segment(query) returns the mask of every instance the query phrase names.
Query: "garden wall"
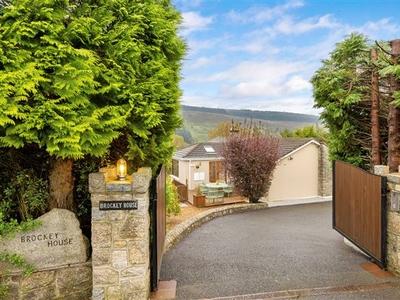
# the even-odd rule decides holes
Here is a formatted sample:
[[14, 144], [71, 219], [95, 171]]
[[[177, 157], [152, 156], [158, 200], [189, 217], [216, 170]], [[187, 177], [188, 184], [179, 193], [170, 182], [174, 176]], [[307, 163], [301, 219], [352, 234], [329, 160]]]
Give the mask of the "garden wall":
[[151, 178], [151, 168], [142, 168], [131, 176], [127, 176], [127, 180], [117, 181], [109, 170], [90, 174], [89, 181], [92, 203], [92, 256], [89, 251], [90, 247], [88, 239], [83, 235], [74, 213], [63, 209], [54, 209], [39, 218], [43, 225], [31, 231], [18, 233], [12, 238], [0, 239], [0, 252], [16, 253], [24, 257], [27, 263], [35, 266], [35, 272], [28, 276], [24, 276], [21, 269], [0, 261], [0, 279], [2, 284], [8, 287], [8, 295], [0, 298], [7, 300], [83, 300], [148, 299], [150, 290], [150, 244], [149, 229], [150, 225], [149, 204], [149, 189]]
[[387, 191], [387, 269], [394, 274], [400, 275], [400, 214], [399, 210], [400, 190], [400, 173], [389, 173], [389, 167], [385, 166], [375, 166], [375, 174], [385, 176], [387, 177], [388, 190]]
[[27, 277], [23, 276], [21, 273], [12, 275], [9, 278], [8, 285], [8, 295], [4, 298], [0, 299], [13, 300], [51, 300], [55, 299], [76, 300], [84, 300], [91, 299], [92, 291], [92, 265], [90, 261], [86, 263], [49, 269], [36, 272]]
[[21, 269], [17, 268], [6, 262], [0, 262], [0, 273], [2, 285], [8, 286], [7, 295], [1, 299], [19, 300], [26, 299], [32, 300], [47, 299], [68, 299], [75, 300], [89, 299], [92, 293], [92, 265], [89, 259], [89, 241], [82, 233], [79, 223], [73, 212], [63, 209], [54, 209], [38, 218], [42, 225], [28, 232], [19, 232], [12, 238], [5, 238], [0, 241], [0, 252], [6, 251], [11, 254], [20, 254], [28, 264], [33, 265], [36, 271], [28, 277], [24, 276]]

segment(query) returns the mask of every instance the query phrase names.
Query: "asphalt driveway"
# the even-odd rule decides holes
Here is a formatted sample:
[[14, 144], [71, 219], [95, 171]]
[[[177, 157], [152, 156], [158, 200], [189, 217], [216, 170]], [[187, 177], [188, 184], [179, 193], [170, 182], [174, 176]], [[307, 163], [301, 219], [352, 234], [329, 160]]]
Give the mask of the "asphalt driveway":
[[[271, 295], [278, 291], [313, 289], [317, 288], [330, 289], [334, 287], [353, 287], [363, 285], [379, 286], [380, 284], [398, 280], [398, 278], [380, 278], [365, 269], [362, 265], [371, 263], [368, 258], [344, 244], [342, 236], [332, 229], [332, 215], [331, 202], [280, 207], [234, 214], [216, 218], [196, 229], [171, 250], [164, 255], [161, 271], [161, 281], [177, 280], [177, 299], [187, 300], [194, 299], [207, 299], [221, 297], [225, 299], [260, 299], [266, 299], [265, 294]], [[385, 299], [400, 299], [400, 287], [385, 290]], [[338, 298], [308, 297], [303, 299], [349, 299], [339, 294]], [[358, 298], [354, 295], [353, 299], [369, 299], [362, 295]]]

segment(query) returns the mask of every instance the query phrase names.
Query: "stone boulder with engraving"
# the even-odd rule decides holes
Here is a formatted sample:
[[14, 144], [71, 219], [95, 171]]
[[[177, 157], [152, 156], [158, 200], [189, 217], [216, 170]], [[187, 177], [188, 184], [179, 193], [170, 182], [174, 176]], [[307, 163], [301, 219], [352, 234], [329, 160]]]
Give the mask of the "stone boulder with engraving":
[[[38, 218], [43, 224], [30, 232], [17, 232], [13, 238], [3, 238], [0, 242], [0, 253], [6, 251], [9, 253], [16, 253], [22, 255], [27, 263], [34, 265], [37, 270], [50, 268], [86, 262], [89, 257], [89, 240], [83, 235], [79, 225], [79, 222], [74, 213], [65, 209], [54, 209]], [[0, 262], [0, 270], [20, 271], [19, 270], [4, 262]]]

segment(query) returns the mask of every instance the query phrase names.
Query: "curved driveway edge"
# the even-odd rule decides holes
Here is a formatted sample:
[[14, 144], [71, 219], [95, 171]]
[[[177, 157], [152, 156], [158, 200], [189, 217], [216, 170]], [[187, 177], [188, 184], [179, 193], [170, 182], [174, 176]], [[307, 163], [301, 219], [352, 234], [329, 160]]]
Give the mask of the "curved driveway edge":
[[166, 237], [164, 253], [168, 251], [178, 244], [181, 240], [196, 228], [206, 222], [218, 217], [230, 214], [248, 211], [255, 210], [264, 209], [268, 208], [268, 203], [262, 202], [258, 203], [235, 204], [231, 205], [223, 206], [217, 208], [208, 210], [201, 213], [192, 218], [188, 219], [176, 226], [171, 230], [167, 233]]
[[[288, 299], [294, 297], [323, 300], [342, 299], [400, 299], [400, 285], [398, 277], [381, 276], [386, 274], [371, 272], [371, 260], [343, 243], [343, 237], [332, 228], [332, 206], [329, 202], [272, 208], [255, 210], [225, 216], [211, 220], [201, 225], [184, 238], [163, 257], [160, 280], [165, 281], [176, 281], [176, 299], [188, 300], [201, 299], [219, 300], [230, 299]], [[251, 209], [257, 206], [241, 205]], [[204, 219], [204, 213], [197, 218]], [[193, 222], [188, 220], [187, 227]], [[227, 207], [222, 209], [230, 212]]]

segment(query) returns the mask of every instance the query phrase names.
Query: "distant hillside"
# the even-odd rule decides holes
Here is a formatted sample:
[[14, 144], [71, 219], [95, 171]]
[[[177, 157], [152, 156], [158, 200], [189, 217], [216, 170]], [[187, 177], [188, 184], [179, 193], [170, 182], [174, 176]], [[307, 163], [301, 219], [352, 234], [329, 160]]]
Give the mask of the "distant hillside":
[[279, 132], [285, 129], [294, 130], [307, 125], [320, 123], [318, 116], [304, 114], [300, 114], [284, 112], [262, 111], [227, 109], [210, 108], [202, 107], [197, 107], [182, 105], [180, 115], [184, 119], [184, 123], [181, 129], [177, 131], [177, 134], [182, 135], [187, 143], [192, 143], [206, 141], [208, 140], [208, 134], [209, 130], [214, 129], [218, 123], [223, 122], [244, 122], [245, 119], [249, 120], [251, 119], [255, 122], [262, 121], [265, 125], [269, 127], [271, 131]]
[[196, 112], [216, 114], [225, 115], [233, 117], [262, 120], [271, 121], [281, 121], [313, 123], [319, 123], [318, 116], [305, 114], [292, 113], [286, 112], [264, 111], [249, 110], [225, 109], [214, 108], [198, 107], [182, 105], [181, 108], [183, 114], [186, 112]]

